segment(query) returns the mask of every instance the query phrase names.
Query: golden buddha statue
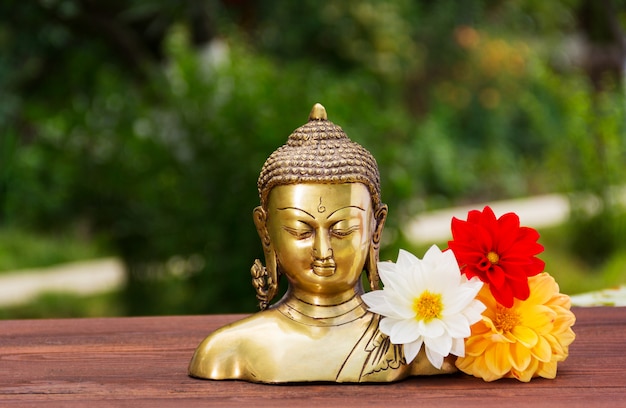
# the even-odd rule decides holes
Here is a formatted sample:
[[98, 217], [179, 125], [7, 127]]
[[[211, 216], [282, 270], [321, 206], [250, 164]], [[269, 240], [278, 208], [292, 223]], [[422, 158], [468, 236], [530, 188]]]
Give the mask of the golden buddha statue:
[[[340, 127], [327, 120], [326, 110], [318, 103], [313, 108], [308, 123], [294, 131], [285, 145], [276, 150], [264, 164], [258, 182], [261, 205], [253, 210], [253, 218], [264, 249], [266, 268], [257, 260], [252, 268], [253, 281], [262, 311], [221, 328], [209, 335], [196, 349], [189, 366], [189, 376], [214, 380], [235, 379], [265, 383], [325, 381], [338, 382], [388, 382], [402, 379], [412, 375], [428, 375], [455, 371], [453, 360], [446, 359], [441, 369], [434, 368], [428, 361], [423, 349], [411, 364], [406, 364], [401, 345], [394, 345], [378, 328], [380, 316], [369, 312], [360, 296], [364, 291], [360, 280], [365, 270], [372, 290], [378, 289], [377, 261], [381, 235], [388, 208], [381, 201], [379, 174], [376, 162], [369, 152], [349, 139]], [[269, 305], [277, 291], [278, 280], [284, 274], [289, 284], [286, 294], [277, 303]]]

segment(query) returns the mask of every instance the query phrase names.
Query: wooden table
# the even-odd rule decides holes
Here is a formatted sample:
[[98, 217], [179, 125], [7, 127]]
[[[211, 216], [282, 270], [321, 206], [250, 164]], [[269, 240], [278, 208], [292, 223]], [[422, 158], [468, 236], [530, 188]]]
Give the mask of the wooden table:
[[577, 338], [570, 348], [570, 357], [560, 365], [556, 380], [535, 379], [526, 384], [513, 380], [501, 380], [490, 383], [462, 374], [448, 376], [411, 378], [395, 384], [370, 385], [328, 384], [290, 385], [265, 385], [234, 381], [209, 381], [189, 378], [186, 373], [188, 362], [197, 344], [215, 328], [242, 317], [237, 315], [0, 321], [0, 406], [14, 405], [79, 406], [177, 406], [181, 408], [196, 405], [251, 407], [261, 406], [340, 407], [388, 406], [459, 407], [502, 407], [524, 406], [611, 407], [626, 406], [626, 308], [603, 308], [576, 308], [577, 323], [574, 327]]

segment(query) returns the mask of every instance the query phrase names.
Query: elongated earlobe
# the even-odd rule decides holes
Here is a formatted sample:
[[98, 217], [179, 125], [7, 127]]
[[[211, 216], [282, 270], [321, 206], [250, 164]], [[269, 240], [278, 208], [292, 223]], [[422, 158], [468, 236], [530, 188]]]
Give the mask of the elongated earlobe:
[[261, 310], [265, 310], [276, 294], [278, 286], [278, 278], [276, 254], [272, 247], [266, 223], [267, 221], [267, 214], [263, 208], [259, 206], [254, 209], [253, 214], [253, 219], [259, 236], [262, 242], [267, 267], [263, 266], [260, 260], [257, 259], [251, 268], [252, 282], [256, 292], [256, 296], [259, 301], [259, 306]]
[[366, 267], [371, 290], [376, 290], [380, 289], [379, 280], [379, 276], [377, 266], [379, 259], [379, 251], [382, 234], [388, 211], [388, 207], [382, 203], [374, 215], [376, 223], [372, 236]]
[[267, 214], [265, 210], [261, 206], [257, 206], [253, 211], [253, 220], [258, 234], [262, 242], [264, 252], [268, 251], [270, 244], [270, 240], [269, 233], [267, 227]]

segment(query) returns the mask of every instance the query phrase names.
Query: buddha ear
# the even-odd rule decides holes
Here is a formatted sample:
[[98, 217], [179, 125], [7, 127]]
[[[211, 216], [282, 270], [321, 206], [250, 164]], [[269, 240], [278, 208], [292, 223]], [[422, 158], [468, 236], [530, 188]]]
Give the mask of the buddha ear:
[[375, 227], [372, 235], [367, 262], [368, 279], [370, 283], [371, 290], [379, 290], [379, 276], [377, 266], [379, 259], [379, 251], [382, 234], [388, 211], [387, 205], [381, 204], [374, 214], [375, 222]]
[[260, 206], [254, 209], [253, 214], [253, 218], [258, 234], [261, 239], [266, 261], [267, 267], [263, 267], [260, 261], [257, 259], [251, 269], [252, 281], [254, 287], [257, 294], [256, 296], [259, 301], [259, 306], [261, 310], [266, 309], [277, 292], [278, 284], [277, 261], [275, 252], [272, 247], [267, 226], [267, 212]]
[[267, 253], [271, 244], [269, 234], [267, 227], [267, 213], [261, 206], [257, 206], [253, 211], [253, 219], [259, 236], [262, 242], [264, 252]]
[[388, 208], [386, 204], [381, 204], [377, 210], [374, 215], [376, 221], [376, 225], [374, 233], [373, 240], [378, 247], [380, 245], [380, 241], [382, 236], [382, 233], [387, 216], [388, 212]]

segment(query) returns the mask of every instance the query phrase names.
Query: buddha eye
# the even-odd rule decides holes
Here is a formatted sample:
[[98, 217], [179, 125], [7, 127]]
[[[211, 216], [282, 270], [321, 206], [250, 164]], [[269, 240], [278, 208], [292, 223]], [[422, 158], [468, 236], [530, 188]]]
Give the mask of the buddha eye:
[[357, 225], [344, 227], [342, 228], [336, 224], [332, 227], [331, 228], [330, 233], [334, 236], [338, 238], [342, 238], [346, 237], [359, 230], [361, 228]]
[[310, 228], [294, 228], [286, 226], [283, 226], [283, 229], [293, 236], [297, 238], [298, 239], [305, 239], [310, 238], [313, 234], [313, 230]]

